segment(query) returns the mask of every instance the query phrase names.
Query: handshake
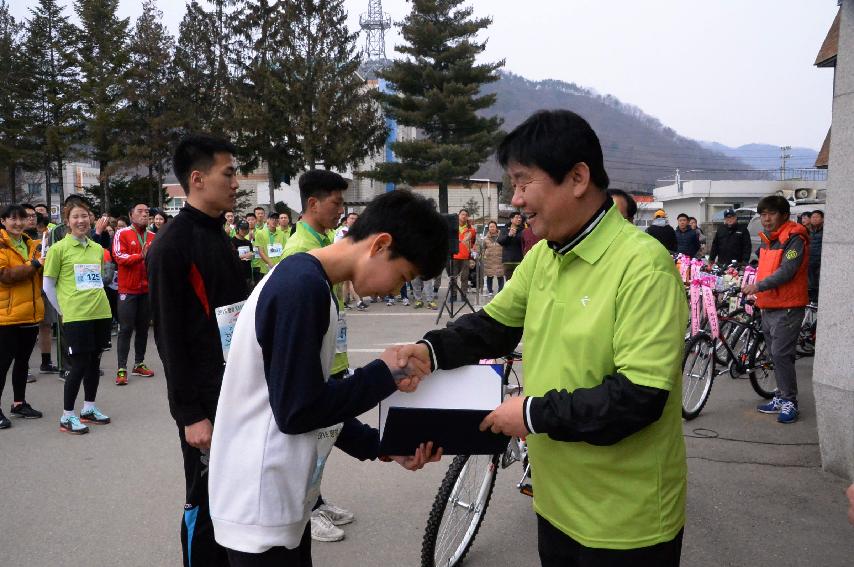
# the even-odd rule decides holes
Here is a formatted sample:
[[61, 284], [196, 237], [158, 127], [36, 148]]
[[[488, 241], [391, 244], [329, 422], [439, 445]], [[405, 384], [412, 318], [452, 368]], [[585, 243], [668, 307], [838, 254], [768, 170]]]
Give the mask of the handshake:
[[410, 344], [390, 347], [383, 352], [380, 358], [388, 367], [397, 384], [399, 390], [405, 392], [412, 392], [416, 390], [421, 379], [431, 372], [430, 354], [427, 346], [423, 344]]

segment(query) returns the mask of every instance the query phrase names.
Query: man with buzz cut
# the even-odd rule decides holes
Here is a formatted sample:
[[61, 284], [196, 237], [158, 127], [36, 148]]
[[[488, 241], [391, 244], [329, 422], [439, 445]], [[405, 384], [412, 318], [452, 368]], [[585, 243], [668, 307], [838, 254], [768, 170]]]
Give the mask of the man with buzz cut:
[[[344, 209], [344, 200], [343, 193], [347, 188], [347, 181], [339, 174], [325, 170], [313, 170], [303, 174], [299, 180], [300, 197], [303, 210], [301, 220], [297, 221], [295, 231], [288, 240], [284, 250], [283, 258], [331, 245], [335, 237], [335, 231]], [[352, 522], [355, 516], [352, 512], [323, 500], [319, 494], [311, 518], [311, 536], [315, 541], [330, 542], [339, 541], [344, 538], [344, 532], [339, 526]], [[338, 317], [338, 337], [336, 343], [334, 359], [330, 371], [330, 379], [335, 381], [344, 379], [348, 375], [349, 363], [347, 352], [347, 328], [343, 298], [343, 285], [337, 282], [333, 291], [339, 302]]]
[[627, 223], [606, 192], [609, 182], [598, 137], [583, 118], [569, 110], [538, 111], [505, 137], [497, 149], [498, 162], [505, 168], [514, 190], [511, 204], [523, 212], [534, 235], [543, 238], [526, 255], [505, 287], [479, 312], [463, 316], [450, 328], [428, 332], [418, 345], [401, 347], [401, 354], [420, 356], [435, 368], [448, 369], [507, 354], [516, 347], [524, 331], [525, 396], [509, 398], [483, 420], [480, 428], [526, 438], [531, 466], [540, 562], [544, 567], [679, 566], [685, 517], [686, 461], [681, 412], [682, 350], [688, 311], [683, 285], [671, 257], [656, 240]]
[[228, 567], [227, 551], [216, 543], [209, 514], [208, 481], [209, 451], [224, 368], [224, 360], [216, 314], [216, 308], [231, 306], [246, 299], [249, 293], [240, 260], [223, 226], [225, 220], [224, 213], [234, 207], [238, 185], [234, 156], [237, 149], [226, 140], [208, 135], [200, 134], [187, 137], [178, 144], [173, 160], [173, 170], [187, 196], [186, 204], [175, 218], [163, 226], [146, 257], [156, 342], [164, 366], [170, 411], [177, 424], [184, 465], [186, 496], [181, 527], [181, 537], [184, 567], [199, 566]]

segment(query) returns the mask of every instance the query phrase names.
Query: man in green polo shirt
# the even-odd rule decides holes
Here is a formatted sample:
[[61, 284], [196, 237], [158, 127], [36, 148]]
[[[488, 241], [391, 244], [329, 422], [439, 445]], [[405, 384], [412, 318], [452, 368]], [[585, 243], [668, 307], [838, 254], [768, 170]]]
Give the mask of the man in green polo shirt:
[[284, 258], [284, 250], [289, 237], [289, 233], [278, 228], [279, 213], [271, 212], [267, 218], [266, 226], [264, 230], [256, 230], [255, 240], [253, 242], [260, 258], [260, 273], [262, 276], [267, 273]]
[[480, 428], [527, 438], [537, 519], [540, 561], [543, 566], [678, 565], [681, 553], [686, 487], [686, 461], [680, 410], [681, 361], [687, 306], [684, 291], [671, 258], [656, 241], [627, 222], [605, 192], [609, 184], [598, 139], [586, 121], [575, 113], [562, 110], [537, 112], [507, 136], [498, 148], [498, 158], [514, 186], [513, 205], [523, 211], [534, 234], [543, 238], [525, 257], [505, 287], [482, 311], [460, 318], [452, 328], [429, 332], [419, 344], [402, 349], [401, 356], [413, 354], [430, 360], [434, 368], [452, 368], [505, 354], [516, 346], [524, 330], [524, 397], [511, 397], [485, 418]]
[[[302, 175], [299, 180], [300, 195], [303, 210], [301, 219], [296, 225], [296, 230], [289, 238], [285, 247], [283, 258], [294, 254], [301, 253], [330, 245], [334, 240], [335, 232], [344, 209], [343, 193], [347, 188], [347, 181], [338, 174], [327, 170], [312, 170]], [[320, 496], [311, 517], [311, 537], [316, 541], [332, 542], [342, 540], [345, 534], [338, 526], [352, 522], [355, 516], [345, 509], [325, 501]], [[349, 363], [347, 355], [347, 329], [341, 284], [336, 284], [333, 289], [338, 299], [339, 323], [336, 342], [336, 352], [333, 362], [330, 379], [337, 380], [344, 379], [348, 373]]]

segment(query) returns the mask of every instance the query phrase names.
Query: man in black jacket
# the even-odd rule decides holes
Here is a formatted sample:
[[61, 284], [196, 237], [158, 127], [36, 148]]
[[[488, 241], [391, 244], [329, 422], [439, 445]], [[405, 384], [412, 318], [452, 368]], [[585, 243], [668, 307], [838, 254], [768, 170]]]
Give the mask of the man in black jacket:
[[689, 226], [689, 221], [690, 217], [684, 213], [680, 213], [677, 217], [677, 227], [675, 231], [675, 235], [677, 244], [677, 252], [693, 258], [697, 255], [701, 247], [699, 236], [696, 231]]
[[677, 243], [674, 229], [668, 224], [667, 220], [666, 213], [663, 209], [659, 209], [654, 216], [654, 220], [645, 232], [657, 240], [672, 254], [676, 252], [677, 248]]
[[502, 262], [504, 265], [507, 281], [511, 278], [513, 273], [523, 258], [522, 247], [523, 215], [517, 211], [511, 214], [510, 219], [510, 225], [506, 228], [502, 230], [500, 235], [497, 240], [498, 244], [502, 246]]
[[186, 497], [181, 532], [184, 567], [190, 567], [190, 556], [194, 565], [227, 566], [226, 551], [215, 542], [208, 506], [207, 475], [208, 453], [224, 368], [224, 360], [215, 309], [244, 301], [248, 296], [247, 283], [242, 273], [240, 261], [227, 235], [223, 230], [224, 212], [234, 207], [238, 185], [234, 161], [235, 147], [227, 141], [205, 135], [187, 137], [179, 144], [174, 157], [174, 171], [187, 195], [187, 203], [177, 216], [160, 230], [146, 258], [156, 343], [164, 365], [170, 410], [178, 426], [186, 479]]
[[732, 209], [727, 209], [724, 213], [724, 225], [718, 229], [714, 237], [710, 253], [710, 262], [723, 266], [727, 265], [734, 261], [739, 264], [749, 263], [751, 251], [751, 240], [750, 235], [746, 228], [737, 222], [736, 212]]
[[822, 210], [814, 210], [810, 216], [810, 250], [808, 270], [808, 279], [809, 297], [811, 302], [818, 302], [823, 233], [824, 214]]

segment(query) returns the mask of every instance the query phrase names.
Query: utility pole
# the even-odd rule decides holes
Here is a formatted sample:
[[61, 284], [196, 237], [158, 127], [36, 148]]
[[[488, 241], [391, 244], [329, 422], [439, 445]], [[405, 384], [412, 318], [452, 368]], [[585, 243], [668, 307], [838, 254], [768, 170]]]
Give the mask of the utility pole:
[[789, 151], [793, 148], [790, 146], [781, 146], [780, 149], [781, 153], [780, 157], [781, 161], [780, 176], [781, 181], [785, 179], [786, 160], [792, 157]]

